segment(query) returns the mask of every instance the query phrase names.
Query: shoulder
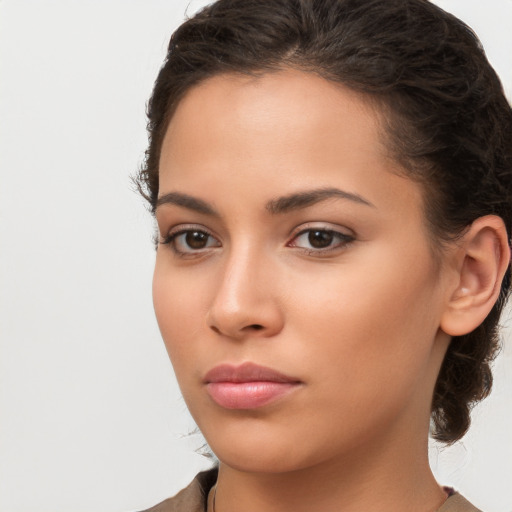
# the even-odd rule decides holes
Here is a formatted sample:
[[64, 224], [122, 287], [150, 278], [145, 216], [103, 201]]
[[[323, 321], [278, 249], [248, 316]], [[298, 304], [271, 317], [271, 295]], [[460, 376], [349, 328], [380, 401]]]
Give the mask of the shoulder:
[[457, 493], [455, 493], [447, 499], [443, 506], [436, 512], [483, 512], [477, 508], [468, 501], [461, 495]]
[[204, 512], [206, 509], [206, 501], [209, 491], [216, 481], [217, 477], [217, 468], [199, 473], [189, 485], [173, 497], [162, 502], [142, 512]]

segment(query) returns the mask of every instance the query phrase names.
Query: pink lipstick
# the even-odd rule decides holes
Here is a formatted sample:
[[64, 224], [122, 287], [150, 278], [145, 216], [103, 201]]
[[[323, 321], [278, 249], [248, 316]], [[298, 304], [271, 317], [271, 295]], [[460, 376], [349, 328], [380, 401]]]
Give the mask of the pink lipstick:
[[234, 366], [225, 364], [215, 367], [205, 375], [204, 380], [208, 394], [220, 406], [227, 409], [252, 409], [264, 406], [288, 394], [299, 387], [301, 383], [298, 379], [285, 375], [275, 370], [248, 362], [238, 366]]

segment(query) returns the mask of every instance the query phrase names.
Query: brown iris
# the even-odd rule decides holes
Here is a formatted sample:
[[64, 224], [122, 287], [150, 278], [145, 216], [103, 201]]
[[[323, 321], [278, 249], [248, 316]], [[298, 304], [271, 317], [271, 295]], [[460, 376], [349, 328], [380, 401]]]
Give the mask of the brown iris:
[[330, 246], [333, 240], [333, 233], [329, 231], [321, 230], [311, 230], [308, 236], [308, 240], [312, 247], [319, 249], [324, 248]]
[[185, 237], [185, 241], [188, 247], [192, 249], [201, 249], [206, 247], [208, 242], [209, 235], [207, 233], [200, 231], [188, 231]]

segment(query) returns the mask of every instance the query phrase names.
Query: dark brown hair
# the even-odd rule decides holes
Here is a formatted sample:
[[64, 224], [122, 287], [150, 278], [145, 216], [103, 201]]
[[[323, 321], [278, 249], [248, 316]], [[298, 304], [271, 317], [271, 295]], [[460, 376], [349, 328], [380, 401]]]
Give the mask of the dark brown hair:
[[[138, 175], [138, 186], [154, 212], [158, 195], [160, 150], [169, 121], [178, 103], [190, 88], [212, 76], [225, 73], [261, 74], [288, 67], [318, 74], [327, 79], [345, 85], [376, 101], [385, 120], [387, 145], [408, 176], [424, 185], [426, 214], [437, 249], [442, 250], [443, 242], [456, 238], [477, 218], [489, 214], [499, 215], [504, 221], [510, 237], [512, 228], [512, 111], [504, 96], [499, 79], [487, 60], [477, 36], [461, 21], [426, 0], [219, 0], [182, 24], [172, 36], [165, 62], [159, 73], [148, 108], [149, 143], [144, 164]], [[443, 363], [433, 395], [432, 416], [435, 439], [450, 443], [462, 437], [469, 427], [471, 407], [490, 392], [492, 381], [490, 365], [498, 349], [498, 321], [510, 289], [510, 274], [508, 270], [497, 302], [484, 322], [470, 334], [453, 338]]]

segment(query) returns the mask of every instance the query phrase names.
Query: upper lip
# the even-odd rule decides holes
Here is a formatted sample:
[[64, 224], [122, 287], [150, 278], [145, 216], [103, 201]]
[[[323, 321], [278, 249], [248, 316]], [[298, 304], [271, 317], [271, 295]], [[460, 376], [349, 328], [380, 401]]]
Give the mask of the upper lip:
[[204, 383], [230, 382], [235, 383], [266, 381], [270, 382], [287, 383], [299, 383], [299, 379], [288, 376], [276, 370], [267, 367], [261, 366], [251, 362], [247, 362], [240, 365], [222, 364], [215, 367], [206, 373], [204, 379]]

